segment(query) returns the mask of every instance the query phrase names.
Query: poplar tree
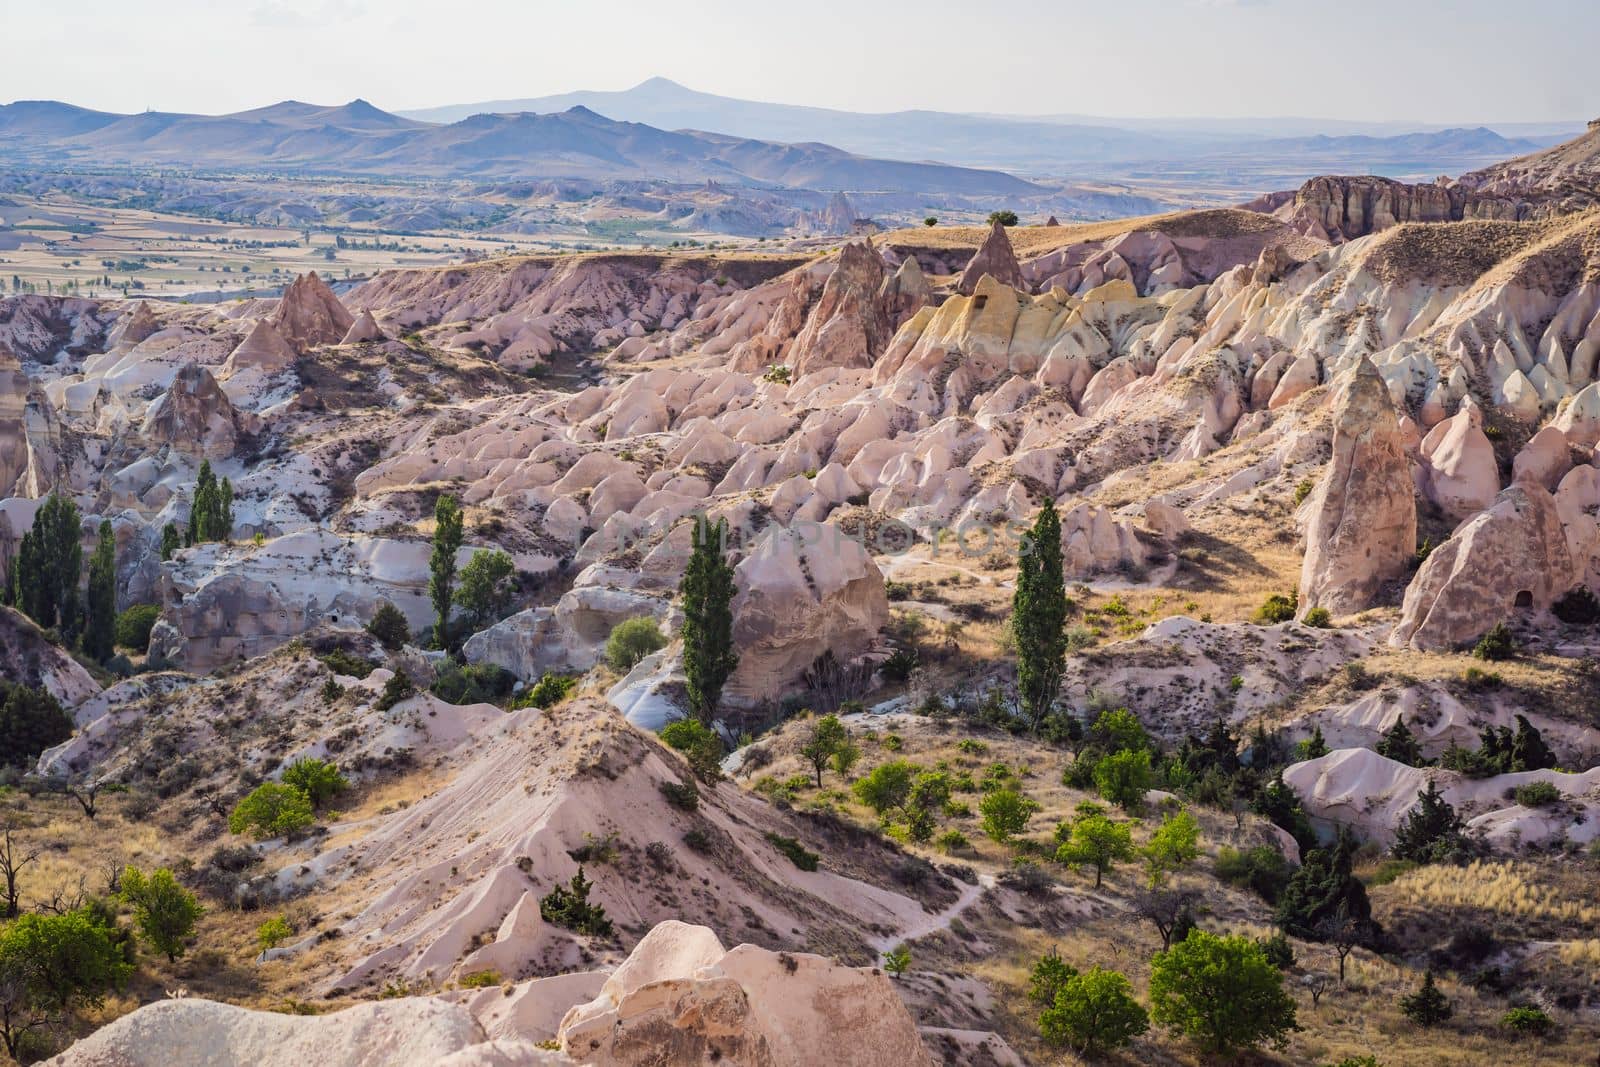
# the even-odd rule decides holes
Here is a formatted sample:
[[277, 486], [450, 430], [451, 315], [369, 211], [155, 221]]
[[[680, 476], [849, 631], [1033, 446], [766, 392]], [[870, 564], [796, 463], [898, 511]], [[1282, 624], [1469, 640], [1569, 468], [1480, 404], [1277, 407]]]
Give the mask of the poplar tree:
[[437, 615], [435, 627], [435, 646], [442, 649], [448, 647], [448, 624], [456, 572], [456, 557], [464, 537], [463, 514], [456, 498], [442, 494], [436, 502], [435, 515], [436, 525], [430, 562], [430, 596]]
[[717, 711], [723, 686], [739, 662], [733, 646], [731, 602], [735, 591], [733, 568], [725, 559], [724, 547], [727, 531], [725, 519], [712, 524], [697, 516], [692, 533], [692, 552], [679, 586], [685, 619], [682, 627], [684, 666], [691, 714], [702, 723], [709, 726]]
[[182, 545], [182, 538], [175, 524], [169, 522], [163, 527], [160, 545], [160, 557], [162, 561], [169, 561]]
[[102, 520], [99, 529], [99, 539], [89, 565], [86, 623], [83, 638], [83, 652], [101, 662], [110, 658], [113, 652], [116, 610], [115, 537], [110, 520]]
[[13, 572], [15, 605], [43, 628], [55, 627], [68, 642], [76, 637], [80, 614], [79, 583], [82, 573], [81, 516], [75, 504], [68, 498], [53, 493], [40, 508], [30, 529], [21, 539]]
[[1018, 561], [1016, 585], [1013, 600], [1012, 627], [1018, 654], [1018, 688], [1024, 712], [1036, 731], [1054, 705], [1064, 671], [1066, 647], [1065, 625], [1067, 606], [1064, 583], [1059, 519], [1052, 501], [1046, 501], [1030, 531], [1025, 535]]

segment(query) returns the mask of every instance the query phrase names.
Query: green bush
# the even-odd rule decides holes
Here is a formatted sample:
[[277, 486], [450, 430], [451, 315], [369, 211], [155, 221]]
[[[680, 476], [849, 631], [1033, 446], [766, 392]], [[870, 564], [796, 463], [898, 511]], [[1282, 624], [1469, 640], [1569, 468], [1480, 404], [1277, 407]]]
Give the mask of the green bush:
[[1269, 846], [1261, 845], [1242, 851], [1226, 846], [1219, 848], [1215, 862], [1215, 871], [1219, 879], [1238, 888], [1248, 888], [1270, 903], [1276, 903], [1291, 877], [1292, 871], [1288, 862], [1279, 852]]
[[1315, 607], [1307, 611], [1302, 621], [1305, 625], [1316, 628], [1327, 628], [1331, 626], [1331, 614], [1327, 608], [1321, 607]]
[[295, 761], [283, 772], [282, 779], [284, 784], [300, 790], [309, 800], [314, 810], [318, 809], [329, 799], [348, 788], [349, 783], [333, 763], [314, 757], [306, 757]]
[[239, 802], [230, 815], [228, 821], [230, 832], [239, 835], [248, 834], [258, 839], [295, 835], [311, 828], [315, 821], [311, 802], [305, 793], [291, 786], [267, 781], [259, 786]]
[[170, 963], [183, 954], [194, 933], [196, 922], [205, 913], [194, 894], [179, 885], [170, 869], [160, 868], [146, 875], [137, 868], [128, 866], [121, 877], [121, 899], [133, 909], [137, 928], [153, 948], [165, 955]]
[[73, 721], [47, 689], [16, 684], [0, 678], [0, 767], [30, 767], [44, 750], [70, 739], [73, 733]]
[[1313, 491], [1315, 487], [1314, 482], [1309, 479], [1304, 479], [1297, 484], [1294, 493], [1294, 505], [1297, 509]]
[[1402, 996], [1399, 1002], [1402, 1012], [1413, 1022], [1426, 1028], [1436, 1026], [1448, 1020], [1453, 1013], [1452, 1005], [1436, 985], [1431, 969], [1425, 973], [1423, 984], [1416, 993]]
[[1519, 1005], [1507, 1011], [1501, 1020], [1501, 1025], [1512, 1032], [1524, 1035], [1545, 1036], [1554, 1029], [1554, 1022], [1549, 1015], [1539, 1008], [1528, 1005]]
[[441, 700], [454, 705], [498, 703], [509, 695], [515, 683], [515, 676], [495, 664], [459, 664], [452, 662], [439, 673], [430, 691]]
[[1498, 623], [1481, 638], [1473, 650], [1473, 655], [1480, 660], [1497, 661], [1509, 659], [1515, 654], [1515, 642], [1507, 625], [1503, 621]]
[[1223, 1055], [1269, 1043], [1282, 1048], [1289, 1033], [1297, 1029], [1295, 1000], [1283, 989], [1283, 976], [1255, 941], [1243, 936], [1219, 936], [1197, 929], [1153, 958], [1149, 988], [1154, 1021], [1195, 1039], [1207, 1053]]
[[257, 927], [257, 942], [259, 950], [263, 953], [279, 946], [295, 932], [288, 919], [278, 915], [263, 922]]
[[553, 707], [565, 700], [577, 687], [579, 679], [574, 676], [544, 673], [538, 682], [519, 695], [513, 704], [513, 709], [532, 708], [547, 709]]
[[1031, 817], [1040, 810], [1040, 804], [1014, 790], [1004, 789], [987, 794], [979, 803], [984, 833], [999, 844], [1006, 844], [1014, 837], [1024, 832]]
[[1009, 210], [997, 210], [991, 212], [987, 217], [987, 224], [992, 225], [997, 222], [1004, 227], [1013, 227], [1019, 225], [1019, 217], [1015, 211]]
[[614, 931], [603, 906], [589, 903], [588, 899], [593, 883], [587, 880], [581, 865], [568, 886], [557, 885], [551, 892], [541, 899], [540, 906], [541, 917], [546, 921], [581, 934], [598, 937], [611, 937]]
[[692, 780], [681, 782], [664, 782], [660, 784], [660, 790], [670, 804], [674, 807], [687, 812], [697, 811], [699, 800], [699, 790]]
[[502, 981], [502, 977], [498, 971], [491, 969], [474, 972], [463, 975], [457, 980], [457, 984], [460, 988], [467, 989], [488, 988], [500, 985]]
[[403, 671], [396, 671], [394, 675], [387, 681], [381, 694], [374, 706], [377, 711], [387, 711], [415, 693], [415, 687], [408, 675]]
[[389, 601], [382, 601], [366, 627], [367, 632], [377, 639], [384, 648], [391, 652], [399, 651], [410, 638], [410, 627], [405, 615]]
[[161, 606], [153, 604], [134, 604], [117, 615], [114, 628], [114, 638], [116, 646], [142, 652], [148, 647], [151, 630], [161, 614]]
[[655, 619], [649, 616], [640, 616], [625, 620], [617, 625], [610, 634], [606, 646], [606, 660], [614, 670], [625, 673], [638, 664], [642, 659], [664, 647], [667, 642]]
[[1286, 596], [1281, 594], [1270, 595], [1254, 615], [1253, 621], [1260, 624], [1273, 624], [1293, 621], [1298, 609], [1298, 598], [1296, 592]]
[[1117, 752], [1098, 760], [1093, 768], [1095, 787], [1103, 798], [1129, 811], [1137, 810], [1143, 803], [1145, 795], [1155, 784], [1148, 750]]
[[375, 663], [353, 654], [343, 649], [336, 648], [319, 656], [320, 661], [335, 674], [360, 679], [366, 679], [376, 667]]
[[896, 648], [880, 666], [879, 671], [885, 681], [895, 684], [901, 684], [908, 680], [911, 674], [919, 666], [919, 655], [915, 648]]
[[696, 775], [706, 781], [716, 781], [721, 779], [721, 763], [724, 753], [724, 747], [720, 736], [713, 730], [694, 719], [680, 719], [666, 725], [660, 733], [661, 740], [671, 748], [683, 754]]
[[770, 832], [765, 835], [766, 840], [787, 857], [798, 868], [805, 871], [814, 871], [818, 869], [820, 858], [818, 854], [808, 851], [798, 840]]
[[1562, 798], [1562, 794], [1555, 785], [1547, 781], [1534, 781], [1517, 787], [1513, 793], [1514, 800], [1524, 807], [1541, 807], [1558, 803]]
[[1055, 1046], [1069, 1045], [1079, 1049], [1087, 1056], [1094, 1057], [1110, 1049], [1123, 1047], [1149, 1027], [1148, 1013], [1133, 997], [1131, 985], [1124, 974], [1095, 967], [1087, 972], [1067, 978], [1051, 1005], [1039, 1017], [1040, 1032], [1046, 1043]]

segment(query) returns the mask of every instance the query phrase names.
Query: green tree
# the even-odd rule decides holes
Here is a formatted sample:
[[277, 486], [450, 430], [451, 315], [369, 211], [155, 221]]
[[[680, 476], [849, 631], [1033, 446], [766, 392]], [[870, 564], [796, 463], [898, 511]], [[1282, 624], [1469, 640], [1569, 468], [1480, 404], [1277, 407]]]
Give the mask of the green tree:
[[1431, 1028], [1448, 1020], [1454, 1012], [1451, 1003], [1437, 987], [1432, 970], [1427, 970], [1421, 986], [1416, 993], [1400, 997], [1400, 1008], [1407, 1018], [1422, 1027]]
[[1053, 945], [1050, 952], [1037, 961], [1030, 975], [1028, 996], [1034, 1001], [1045, 1006], [1053, 1005], [1057, 995], [1069, 979], [1077, 976], [1079, 972], [1059, 956]]
[[1516, 714], [1517, 731], [1511, 745], [1510, 772], [1520, 772], [1554, 768], [1557, 764], [1556, 758], [1544, 741], [1539, 730], [1533, 726], [1523, 714]]
[[1012, 227], [1018, 225], [1019, 218], [1016, 212], [1009, 210], [997, 210], [990, 213], [987, 217], [987, 221], [991, 226], [997, 222], [1003, 227]]
[[168, 522], [163, 526], [160, 544], [160, 557], [162, 561], [169, 561], [182, 546], [182, 537], [174, 523]]
[[905, 807], [907, 815], [907, 829], [912, 840], [921, 843], [931, 840], [935, 829], [937, 815], [951, 799], [952, 785], [949, 774], [942, 771], [922, 771], [914, 778]]
[[453, 596], [456, 571], [456, 558], [464, 537], [463, 514], [456, 498], [443, 493], [435, 503], [435, 529], [431, 556], [429, 592], [436, 614], [434, 641], [436, 647], [443, 649], [449, 646], [449, 617]]
[[1054, 706], [1065, 667], [1067, 602], [1064, 585], [1060, 525], [1053, 502], [1047, 499], [1020, 547], [1011, 621], [1011, 626], [1017, 652], [1018, 689], [1023, 711], [1035, 731]]
[[1463, 830], [1463, 821], [1453, 807], [1444, 800], [1435, 782], [1430, 779], [1414, 805], [1405, 815], [1396, 830], [1392, 853], [1398, 858], [1424, 863], [1445, 861], [1467, 850], [1469, 846]]
[[410, 638], [410, 627], [405, 615], [392, 603], [386, 600], [380, 603], [372, 618], [365, 628], [385, 649], [391, 652], [399, 651]]
[[734, 572], [724, 555], [727, 527], [724, 519], [712, 524], [697, 515], [693, 526], [691, 555], [679, 587], [683, 603], [684, 620], [682, 628], [684, 670], [691, 713], [708, 725], [716, 714], [724, 684], [739, 663], [733, 640], [731, 603], [735, 592]]
[[151, 604], [133, 604], [117, 615], [114, 628], [115, 644], [120, 647], [144, 652], [148, 645], [151, 632], [161, 613], [161, 605]]
[[1153, 958], [1150, 982], [1151, 1013], [1155, 1022], [1197, 1040], [1208, 1053], [1225, 1054], [1267, 1043], [1283, 1048], [1289, 1033], [1297, 1029], [1295, 1002], [1283, 988], [1283, 974], [1268, 960], [1257, 942], [1244, 936], [1219, 936], [1197, 929]]
[[242, 835], [247, 833], [259, 839], [293, 835], [309, 829], [315, 821], [311, 802], [304, 792], [291, 786], [267, 781], [257, 787], [237, 804], [229, 817], [229, 828], [232, 833]]
[[196, 922], [205, 911], [194, 895], [179, 884], [169, 868], [159, 868], [147, 875], [134, 866], [128, 866], [121, 877], [121, 899], [134, 910], [135, 923], [140, 932], [153, 948], [165, 955], [170, 963], [182, 954], [193, 937]]
[[614, 932], [613, 925], [607, 916], [603, 905], [588, 903], [593, 883], [585, 877], [581, 864], [568, 886], [558, 885], [540, 901], [541, 918], [548, 922], [587, 936], [610, 937]]
[[86, 617], [82, 641], [84, 653], [99, 662], [107, 661], [113, 654], [116, 619], [116, 593], [115, 538], [110, 520], [102, 520], [99, 527], [97, 544], [89, 563]]
[[1091, 745], [1103, 752], [1114, 753], [1129, 751], [1151, 751], [1154, 747], [1148, 734], [1137, 717], [1127, 707], [1104, 710], [1089, 728], [1088, 739]]
[[1101, 759], [1095, 764], [1094, 777], [1096, 788], [1102, 797], [1132, 812], [1142, 806], [1146, 793], [1155, 785], [1149, 752], [1145, 750], [1130, 750], [1111, 754]]
[[1397, 718], [1395, 724], [1383, 735], [1375, 746], [1375, 751], [1386, 758], [1415, 767], [1423, 766], [1427, 762], [1422, 752], [1420, 744], [1401, 718]]
[[32, 1035], [77, 1007], [99, 1007], [107, 993], [121, 987], [134, 970], [115, 934], [91, 909], [85, 908], [58, 914], [25, 914], [0, 927], [0, 1036], [10, 1057], [19, 1059]]
[[621, 673], [627, 673], [642, 660], [665, 646], [667, 642], [654, 617], [646, 615], [623, 620], [612, 629], [606, 644], [606, 659], [612, 668]]
[[716, 731], [697, 720], [685, 718], [669, 723], [662, 730], [660, 736], [669, 747], [684, 754], [695, 774], [707, 782], [721, 779], [721, 762], [724, 752], [724, 745]]
[[21, 540], [15, 562], [13, 583], [16, 606], [42, 627], [55, 628], [69, 644], [77, 637], [80, 614], [79, 582], [82, 576], [82, 520], [76, 504], [68, 498], [53, 493], [40, 508], [30, 529]]
[[231, 538], [233, 524], [232, 505], [234, 492], [228, 479], [217, 479], [208, 460], [203, 460], [197, 478], [186, 534], [186, 544], [190, 546], [208, 542], [226, 541]]
[[320, 809], [326, 801], [348, 788], [349, 782], [338, 770], [335, 764], [317, 757], [304, 757], [293, 762], [283, 773], [282, 780], [284, 784], [300, 790], [309, 800], [314, 811]]
[[894, 760], [880, 764], [853, 784], [852, 789], [858, 800], [872, 809], [881, 818], [886, 817], [892, 810], [903, 809], [909, 799], [914, 777], [917, 772], [916, 765], [904, 760]]
[[497, 621], [507, 613], [515, 590], [515, 566], [510, 556], [503, 551], [497, 549], [476, 551], [461, 570], [459, 585], [454, 594], [454, 601], [466, 615], [473, 629], [477, 630], [492, 622]]
[[832, 766], [841, 779], [848, 779], [852, 769], [862, 756], [861, 748], [849, 734], [835, 750], [832, 757]]
[[1041, 809], [1038, 803], [1022, 794], [1010, 789], [1001, 789], [987, 794], [978, 805], [985, 834], [998, 843], [1006, 844], [1014, 837], [1024, 832], [1031, 817]]
[[1058, 1046], [1071, 1045], [1091, 1057], [1128, 1044], [1132, 1039], [1148, 1030], [1149, 1020], [1147, 1012], [1133, 997], [1131, 984], [1123, 973], [1095, 968], [1068, 979], [1050, 1007], [1041, 1013], [1039, 1020], [1041, 1035], [1047, 1044]]
[[1149, 887], [1154, 888], [1162, 884], [1168, 875], [1176, 873], [1191, 864], [1199, 855], [1200, 826], [1193, 816], [1185, 810], [1165, 818], [1140, 851], [1145, 863]]
[[45, 750], [70, 739], [73, 732], [73, 721], [47, 689], [21, 685], [0, 679], [0, 767], [29, 768]]
[[257, 929], [257, 941], [259, 950], [263, 953], [277, 947], [295, 933], [294, 929], [288, 919], [282, 916], [276, 916], [261, 923]]
[[849, 741], [849, 732], [836, 714], [819, 717], [813, 717], [801, 750], [802, 757], [813, 766], [817, 788], [821, 789], [823, 770], [839, 751], [840, 747]]
[[1307, 761], [1317, 759], [1328, 754], [1330, 750], [1324, 738], [1322, 730], [1319, 723], [1314, 729], [1312, 736], [1298, 743], [1296, 747], [1295, 756], [1297, 761]]
[[906, 945], [902, 944], [895, 948], [883, 953], [883, 970], [896, 979], [902, 976], [911, 965], [911, 954], [909, 949]]
[[1075, 869], [1089, 865], [1095, 870], [1095, 888], [1101, 888], [1104, 873], [1112, 868], [1116, 863], [1131, 860], [1134, 854], [1131, 831], [1127, 824], [1114, 822], [1100, 812], [1090, 812], [1077, 817], [1067, 830], [1063, 840], [1056, 851], [1056, 860]]
[[1371, 905], [1364, 885], [1353, 874], [1353, 842], [1342, 835], [1332, 848], [1314, 849], [1305, 854], [1300, 868], [1292, 874], [1279, 899], [1275, 920], [1287, 934], [1308, 939], [1318, 939], [1320, 930], [1331, 920], [1343, 915], [1361, 924], [1371, 920]]

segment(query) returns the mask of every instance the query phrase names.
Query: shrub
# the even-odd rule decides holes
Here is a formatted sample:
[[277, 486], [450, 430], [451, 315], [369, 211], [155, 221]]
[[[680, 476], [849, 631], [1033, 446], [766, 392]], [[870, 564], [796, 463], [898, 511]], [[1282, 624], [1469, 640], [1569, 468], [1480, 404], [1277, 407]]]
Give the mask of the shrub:
[[663, 782], [659, 787], [669, 804], [678, 809], [688, 812], [693, 812], [697, 810], [699, 801], [699, 790], [692, 780], [682, 782]]
[[1592, 626], [1600, 622], [1600, 600], [1585, 586], [1580, 585], [1564, 595], [1553, 603], [1551, 609], [1558, 619], [1570, 625]]
[[161, 606], [153, 604], [134, 604], [117, 615], [114, 627], [114, 638], [116, 646], [141, 651], [148, 647], [151, 630], [161, 614]]
[[262, 922], [257, 928], [257, 942], [259, 950], [263, 953], [279, 946], [295, 932], [289, 921], [284, 916], [277, 916]]
[[1481, 638], [1473, 650], [1473, 655], [1480, 660], [1497, 661], [1509, 659], [1515, 654], [1515, 643], [1507, 624], [1503, 621], [1498, 623]]
[[1290, 1032], [1297, 1029], [1295, 1001], [1283, 990], [1283, 977], [1254, 940], [1240, 936], [1217, 936], [1195, 928], [1186, 938], [1153, 957], [1149, 989], [1154, 1021], [1197, 1040], [1205, 1050], [1216, 1055], [1255, 1047], [1266, 1042], [1282, 1048]]
[[763, 376], [763, 380], [773, 383], [787, 385], [791, 383], [792, 377], [792, 370], [787, 366], [779, 364], [769, 365]]
[[304, 792], [291, 786], [266, 781], [239, 802], [230, 815], [228, 822], [230, 831], [235, 834], [248, 834], [259, 839], [295, 835], [309, 829], [315, 822], [311, 802]]
[[1122, 973], [1096, 968], [1068, 979], [1057, 994], [1051, 1007], [1042, 1012], [1039, 1019], [1041, 1035], [1048, 1045], [1073, 1045], [1089, 1056], [1095, 1056], [1107, 1050], [1124, 1046], [1149, 1028], [1148, 1013], [1133, 998], [1131, 984]]
[[47, 689], [16, 684], [0, 678], [0, 767], [30, 767], [44, 750], [70, 739], [73, 733], [73, 721]]
[[300, 790], [309, 800], [313, 809], [320, 809], [324, 802], [348, 788], [349, 782], [338, 770], [334, 764], [320, 758], [306, 757], [295, 761], [283, 772], [282, 779], [284, 784]]
[[1253, 616], [1253, 621], [1260, 624], [1273, 624], [1293, 621], [1298, 609], [1298, 598], [1296, 592], [1288, 595], [1276, 594], [1270, 595]]
[[606, 644], [606, 658], [609, 665], [618, 672], [625, 673], [633, 669], [642, 659], [664, 647], [667, 642], [655, 619], [649, 616], [639, 616], [624, 620], [613, 628]]
[[577, 687], [579, 679], [574, 676], [554, 674], [546, 672], [540, 677], [539, 681], [522, 693], [513, 704], [513, 709], [532, 708], [547, 709], [553, 707], [565, 700]]
[[588, 899], [593, 883], [587, 880], [581, 865], [568, 886], [558, 885], [540, 901], [541, 916], [545, 921], [587, 936], [610, 937], [614, 931], [603, 906], [589, 903]]
[[1176, 873], [1189, 865], [1198, 857], [1200, 829], [1198, 823], [1188, 811], [1181, 811], [1165, 818], [1140, 852], [1145, 860], [1149, 885], [1153, 888], [1159, 886], [1168, 874]]
[[1562, 798], [1562, 794], [1555, 785], [1547, 781], [1533, 781], [1517, 787], [1513, 793], [1514, 800], [1524, 807], [1541, 807], [1558, 803]]
[[377, 639], [384, 648], [392, 652], [400, 650], [410, 638], [409, 624], [404, 614], [390, 602], [382, 601], [366, 627], [367, 632]]
[[1075, 869], [1086, 865], [1092, 867], [1095, 873], [1095, 888], [1100, 888], [1104, 873], [1113, 867], [1115, 863], [1133, 858], [1134, 852], [1130, 828], [1124, 823], [1115, 823], [1099, 812], [1088, 812], [1075, 819], [1064, 835], [1058, 829], [1058, 837], [1065, 836], [1056, 853], [1056, 860]]
[[147, 875], [130, 865], [123, 872], [120, 891], [122, 900], [133, 909], [137, 928], [152, 947], [165, 955], [170, 963], [182, 955], [193, 936], [195, 924], [204, 911], [194, 894], [180, 886], [169, 868], [160, 868]]
[[1449, 1001], [1437, 987], [1431, 970], [1425, 973], [1423, 983], [1416, 993], [1401, 996], [1399, 1003], [1401, 1010], [1406, 1017], [1420, 1026], [1430, 1028], [1438, 1025], [1449, 1019], [1454, 1011]]
[[879, 671], [885, 681], [896, 684], [904, 683], [919, 664], [919, 653], [913, 648], [896, 648], [880, 666]]
[[1527, 1005], [1519, 1005], [1507, 1011], [1501, 1020], [1501, 1025], [1512, 1032], [1523, 1035], [1545, 1036], [1554, 1029], [1554, 1022], [1549, 1015], [1539, 1008]]
[[374, 663], [340, 648], [335, 648], [319, 657], [320, 661], [335, 674], [361, 679], [366, 679], [376, 667]]
[[797, 868], [807, 871], [817, 871], [820, 857], [815, 853], [808, 851], [798, 840], [770, 832], [765, 835], [767, 842], [786, 856]]
[[860, 802], [871, 808], [881, 819], [893, 810], [901, 808], [908, 802], [917, 767], [906, 760], [892, 760], [876, 767], [853, 784], [852, 791]]
[[415, 693], [415, 687], [408, 675], [403, 671], [398, 671], [386, 682], [379, 699], [373, 704], [377, 711], [387, 711]]
[[902, 944], [883, 954], [884, 959], [883, 968], [886, 973], [896, 978], [904, 974], [911, 964], [911, 955], [907, 946]]
[[502, 977], [498, 971], [490, 969], [464, 974], [456, 981], [459, 988], [468, 989], [487, 988], [497, 986], [502, 982]]
[[1321, 607], [1315, 607], [1307, 611], [1302, 621], [1305, 625], [1316, 628], [1327, 628], [1331, 626], [1331, 614], [1327, 608]]
[[660, 732], [661, 739], [671, 748], [684, 754], [691, 768], [697, 776], [707, 781], [716, 781], [721, 779], [721, 760], [723, 756], [723, 745], [721, 739], [715, 731], [694, 719], [681, 719], [668, 724]]
[[1053, 946], [1051, 951], [1037, 961], [1030, 975], [1028, 996], [1032, 1001], [1047, 1006], [1054, 1004], [1057, 996], [1069, 980], [1077, 976], [1079, 972], [1060, 957]]
[[1292, 874], [1288, 861], [1277, 851], [1269, 846], [1262, 845], [1241, 851], [1223, 845], [1218, 851], [1214, 868], [1219, 879], [1238, 888], [1248, 888], [1270, 903], [1276, 903]]
[[1297, 509], [1311, 493], [1315, 487], [1314, 482], [1309, 479], [1303, 479], [1296, 485], [1294, 493], [1294, 505]]
[[489, 663], [463, 665], [452, 662], [439, 673], [430, 691], [441, 700], [454, 705], [497, 703], [507, 698], [515, 683], [515, 677], [503, 668]]
[[1287, 938], [1279, 931], [1268, 938], [1258, 941], [1266, 958], [1281, 971], [1288, 971], [1294, 967], [1296, 959], [1293, 949]]
[[992, 225], [997, 222], [1004, 227], [1013, 227], [1018, 225], [1019, 218], [1016, 212], [1009, 210], [997, 210], [991, 212], [987, 217], [987, 224]]
[[1145, 795], [1154, 783], [1149, 752], [1145, 750], [1117, 752], [1097, 761], [1094, 767], [1094, 780], [1097, 790], [1103, 798], [1129, 811], [1137, 810], [1142, 804]]
[[1021, 793], [1008, 789], [1002, 789], [988, 794], [980, 801], [979, 809], [985, 834], [998, 843], [1005, 844], [1015, 836], [1024, 832], [1031, 817], [1041, 809], [1039, 804]]
[[968, 849], [970, 845], [970, 841], [964, 833], [958, 829], [950, 828], [939, 834], [934, 840], [934, 845], [947, 854], [951, 854]]

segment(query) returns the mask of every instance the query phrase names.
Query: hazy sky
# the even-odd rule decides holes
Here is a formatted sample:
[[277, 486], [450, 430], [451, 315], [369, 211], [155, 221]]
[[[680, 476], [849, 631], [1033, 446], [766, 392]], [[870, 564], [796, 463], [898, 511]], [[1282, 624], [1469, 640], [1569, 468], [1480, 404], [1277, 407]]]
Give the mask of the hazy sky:
[[723, 95], [860, 110], [928, 109], [1139, 116], [1299, 116], [1450, 123], [1584, 119], [1600, 115], [1600, 85], [1593, 59], [1600, 36], [1600, 4], [1592, 0], [1219, 0], [1022, 0], [992, 5], [972, 0], [764, 2], [760, 0], [597, 0], [587, 3], [516, 0], [160, 0], [74, 0], [73, 4], [0, 0], [0, 100], [54, 98], [108, 110], [231, 111], [291, 98], [332, 105], [360, 96], [388, 110], [543, 95], [581, 89], [623, 89], [655, 74]]

